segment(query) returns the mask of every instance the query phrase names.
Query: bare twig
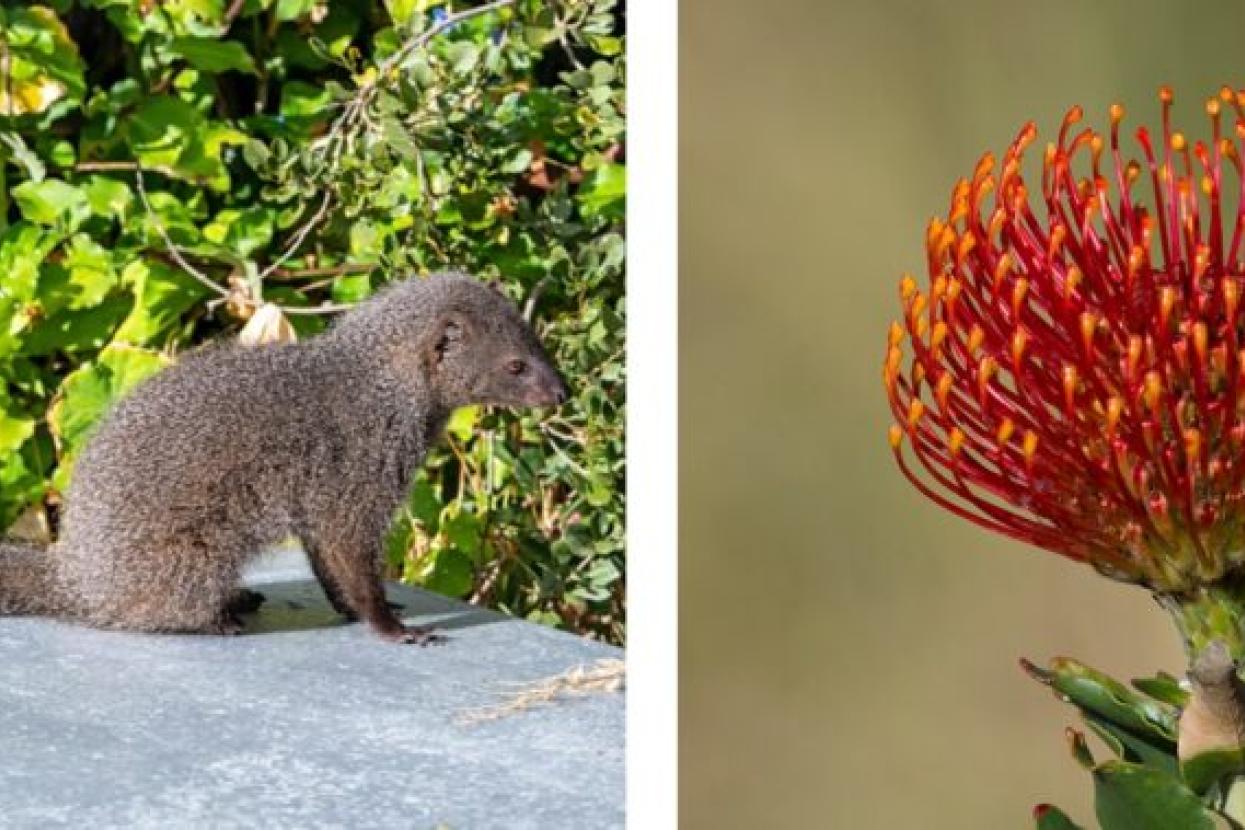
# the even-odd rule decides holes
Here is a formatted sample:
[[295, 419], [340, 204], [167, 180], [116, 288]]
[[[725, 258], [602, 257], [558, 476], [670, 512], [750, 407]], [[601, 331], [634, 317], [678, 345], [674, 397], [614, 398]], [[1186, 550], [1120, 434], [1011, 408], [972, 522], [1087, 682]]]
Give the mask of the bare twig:
[[135, 167], [137, 191], [146, 211], [151, 219], [163, 241], [168, 252], [183, 270], [210, 290], [222, 297], [230, 297], [230, 290], [218, 284], [196, 268], [187, 261], [179, 248], [169, 235], [162, 222], [150, 203], [145, 189], [144, 176], [144, 171], [141, 165], [136, 163]]
[[333, 277], [351, 274], [366, 273], [380, 267], [379, 263], [347, 263], [337, 266], [316, 268], [296, 269], [276, 268], [271, 275], [278, 280], [292, 280], [322, 277]]
[[522, 712], [538, 705], [550, 704], [566, 697], [620, 691], [625, 687], [625, 661], [618, 659], [601, 659], [591, 666], [578, 666], [560, 675], [532, 682], [517, 684], [519, 688], [502, 703], [477, 709], [460, 712], [456, 722], [461, 725], [471, 725], [498, 719]]
[[[87, 161], [74, 164], [74, 172], [129, 172], [139, 170], [139, 163], [130, 161]], [[154, 172], [170, 178], [175, 178], [178, 174], [174, 169], [166, 165], [154, 165], [141, 168], [146, 172]]]
[[522, 313], [525, 321], [529, 323], [531, 322], [536, 306], [541, 296], [547, 288], [551, 280], [550, 276], [545, 276], [535, 285], [526, 302]]
[[517, 0], [494, 0], [496, 1], [448, 15], [409, 41], [382, 63], [378, 71], [378, 77], [385, 77], [387, 73], [402, 62], [413, 51], [421, 47], [444, 31], [468, 19], [513, 5]]
[[[145, 189], [144, 176], [144, 168], [140, 165], [135, 166], [137, 190], [144, 207], [160, 235], [168, 253], [181, 269], [222, 298], [232, 299], [257, 309], [264, 304], [255, 298], [248, 295], [244, 295], [220, 285], [189, 263], [181, 250], [171, 238], [149, 200]], [[335, 313], [351, 309], [353, 305], [324, 303], [318, 306], [295, 307], [276, 305], [281, 312], [288, 315], [305, 315]]]
[[[326, 135], [312, 144], [312, 148], [333, 156], [330, 162], [331, 172], [335, 172], [340, 162], [341, 153], [350, 149], [355, 139], [349, 128], [360, 121], [368, 126], [372, 125], [367, 109], [381, 83], [414, 51], [424, 46], [444, 31], [468, 19], [496, 11], [515, 4], [516, 0], [495, 0], [489, 3], [448, 15], [405, 43], [377, 67], [376, 74], [359, 86], [353, 98], [343, 104], [343, 110]], [[183, 270], [219, 296], [231, 299], [253, 307], [258, 307], [263, 303], [240, 291], [232, 291], [216, 283], [189, 262], [168, 234], [149, 202], [144, 186], [142, 166], [136, 162], [87, 162], [77, 166], [78, 170], [135, 170], [140, 199], [152, 219], [170, 255]], [[282, 253], [259, 274], [260, 281], [279, 273], [288, 274], [281, 266], [296, 253], [311, 232], [326, 216], [333, 201], [333, 190], [326, 190], [319, 207], [309, 220], [300, 227]], [[351, 305], [326, 303], [315, 307], [277, 306], [284, 314], [324, 314], [347, 310]], [[240, 13], [244, 4], [239, 1], [232, 4], [226, 12], [228, 23]]]
[[332, 190], [326, 190], [318, 210], [296, 233], [291, 241], [282, 254], [260, 273], [261, 280], [269, 276], [296, 252], [308, 234], [325, 216], [332, 201]]
[[245, 5], [245, 0], [235, 0], [226, 11], [223, 17], [224, 26], [228, 28], [240, 13]]

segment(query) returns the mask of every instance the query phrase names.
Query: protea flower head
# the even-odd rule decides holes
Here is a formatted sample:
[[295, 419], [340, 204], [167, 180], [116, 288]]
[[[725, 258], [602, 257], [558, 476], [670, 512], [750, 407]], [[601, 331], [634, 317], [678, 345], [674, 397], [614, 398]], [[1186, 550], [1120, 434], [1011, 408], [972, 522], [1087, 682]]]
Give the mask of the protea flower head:
[[902, 319], [890, 329], [883, 375], [894, 418], [889, 438], [904, 474], [927, 498], [984, 527], [1086, 563], [1113, 577], [1171, 593], [1214, 584], [1245, 563], [1245, 313], [1240, 302], [1245, 279], [1245, 169], [1245, 94], [1226, 89], [1205, 104], [1210, 134], [1194, 142], [1171, 126], [1172, 91], [1161, 89], [1161, 136], [1139, 127], [1129, 142], [1122, 141], [1123, 107], [1110, 107], [1108, 135], [1078, 127], [1083, 111], [1074, 106], [1043, 153], [1040, 184], [1031, 190], [1022, 172], [1023, 157], [1038, 137], [1034, 124], [1026, 124], [998, 162], [989, 153], [953, 188], [948, 216], [931, 220], [926, 236], [928, 281], [923, 290], [911, 275], [900, 281]]

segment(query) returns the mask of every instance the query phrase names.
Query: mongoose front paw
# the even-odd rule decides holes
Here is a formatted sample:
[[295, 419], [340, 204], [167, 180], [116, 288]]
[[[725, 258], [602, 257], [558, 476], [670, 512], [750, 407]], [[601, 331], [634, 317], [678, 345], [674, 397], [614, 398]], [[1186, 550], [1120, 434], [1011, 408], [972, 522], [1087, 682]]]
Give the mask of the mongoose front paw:
[[386, 632], [382, 634], [385, 638], [397, 643], [408, 644], [415, 644], [423, 646], [434, 644], [440, 645], [446, 643], [448, 638], [441, 634], [437, 633], [433, 627], [403, 626], [391, 632]]

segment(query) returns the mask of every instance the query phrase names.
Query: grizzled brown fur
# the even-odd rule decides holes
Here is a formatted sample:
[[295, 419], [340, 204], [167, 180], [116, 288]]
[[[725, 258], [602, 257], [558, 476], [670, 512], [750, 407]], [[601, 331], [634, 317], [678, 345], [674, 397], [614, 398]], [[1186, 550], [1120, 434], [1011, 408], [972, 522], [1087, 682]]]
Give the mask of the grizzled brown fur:
[[0, 544], [0, 613], [54, 615], [101, 627], [146, 631], [230, 633], [237, 630], [238, 573], [249, 558], [291, 535], [300, 540], [333, 607], [390, 639], [418, 643], [424, 633], [404, 626], [385, 603], [380, 576], [382, 537], [421, 462], [455, 408], [475, 403], [517, 406], [556, 405], [566, 399], [565, 387], [515, 307], [496, 290], [465, 276], [443, 275], [401, 282], [348, 313], [328, 333], [303, 343], [251, 347], [218, 345], [190, 355], [142, 385], [108, 415], [78, 461], [66, 501], [61, 540], [48, 551], [12, 543]]

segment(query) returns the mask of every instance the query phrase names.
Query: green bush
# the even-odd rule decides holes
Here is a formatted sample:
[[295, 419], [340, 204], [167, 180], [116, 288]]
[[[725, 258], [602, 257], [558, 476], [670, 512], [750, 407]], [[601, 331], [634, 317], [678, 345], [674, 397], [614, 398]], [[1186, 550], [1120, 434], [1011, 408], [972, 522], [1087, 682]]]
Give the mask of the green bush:
[[301, 337], [323, 329], [335, 308], [363, 299], [389, 279], [452, 268], [499, 280], [516, 301], [533, 308], [536, 324], [572, 388], [573, 401], [550, 417], [469, 408], [455, 414], [444, 447], [431, 459], [387, 543], [394, 574], [432, 589], [617, 642], [624, 638], [623, 471], [624, 60], [621, 14], [612, 0], [527, 0], [472, 5], [421, 0], [51, 0], [44, 6], [0, 2], [0, 526], [55, 529], [56, 508], [72, 474], [73, 460], [100, 414], [134, 385], [203, 340], [235, 336], [262, 303], [274, 303]]

